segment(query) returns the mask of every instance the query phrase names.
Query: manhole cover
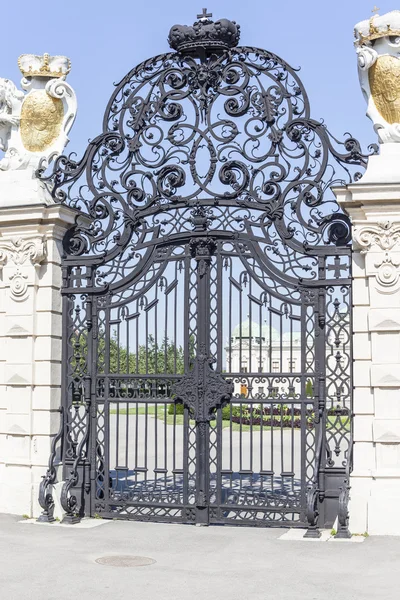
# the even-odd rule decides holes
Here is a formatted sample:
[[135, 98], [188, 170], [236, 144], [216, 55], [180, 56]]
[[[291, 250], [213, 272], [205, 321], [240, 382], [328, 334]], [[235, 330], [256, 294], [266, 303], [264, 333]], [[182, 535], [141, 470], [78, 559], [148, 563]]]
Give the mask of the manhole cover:
[[99, 564], [104, 565], [116, 567], [134, 567], [147, 566], [155, 563], [155, 560], [147, 557], [137, 556], [107, 556], [99, 558], [94, 561]]

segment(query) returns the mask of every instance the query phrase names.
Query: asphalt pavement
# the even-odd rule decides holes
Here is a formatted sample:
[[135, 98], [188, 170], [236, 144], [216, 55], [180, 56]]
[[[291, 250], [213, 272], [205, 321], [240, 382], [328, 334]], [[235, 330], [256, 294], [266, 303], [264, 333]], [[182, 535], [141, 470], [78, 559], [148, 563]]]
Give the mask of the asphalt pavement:
[[[77, 526], [41, 525], [20, 521], [21, 517], [0, 514], [0, 598], [6, 600], [111, 600], [191, 600], [208, 598], [234, 600], [296, 599], [319, 600], [366, 600], [371, 599], [394, 600], [399, 598], [400, 537], [367, 537], [362, 543], [322, 541], [310, 542], [279, 539], [288, 530], [223, 526], [213, 527], [116, 521], [88, 520]], [[99, 558], [107, 564], [98, 563]]]

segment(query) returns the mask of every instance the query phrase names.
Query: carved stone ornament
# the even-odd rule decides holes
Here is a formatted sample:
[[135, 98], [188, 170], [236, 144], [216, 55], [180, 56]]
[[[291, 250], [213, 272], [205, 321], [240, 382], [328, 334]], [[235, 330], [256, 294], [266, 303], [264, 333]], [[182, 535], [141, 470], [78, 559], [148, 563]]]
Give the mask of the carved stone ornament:
[[24, 239], [19, 237], [8, 239], [4, 239], [0, 237], [0, 272], [6, 263], [12, 263], [15, 267], [9, 276], [9, 291], [12, 299], [19, 302], [25, 300], [28, 295], [28, 285], [27, 281], [28, 277], [21, 267], [29, 262], [36, 268], [40, 266], [45, 260], [47, 255], [46, 239], [42, 236], [37, 236]]
[[47, 251], [46, 240], [44, 236], [36, 236], [25, 239], [18, 237], [8, 239], [0, 238], [0, 269], [9, 261], [15, 264], [13, 265], [20, 266], [24, 264], [29, 260], [34, 267], [40, 266], [44, 261], [47, 255]]
[[358, 57], [358, 67], [360, 82], [363, 94], [368, 104], [367, 115], [372, 121], [381, 143], [394, 142], [400, 142], [400, 11], [396, 10], [383, 15], [374, 14], [369, 20], [365, 20], [355, 25], [355, 44]]
[[9, 278], [10, 280], [10, 292], [13, 299], [17, 301], [23, 301], [27, 297], [28, 287], [27, 282], [28, 276], [22, 273], [18, 266], [14, 273], [11, 274]]
[[388, 220], [373, 224], [357, 225], [353, 230], [353, 238], [356, 245], [361, 249], [361, 253], [364, 254], [370, 250], [373, 245], [378, 246], [381, 250], [390, 251], [398, 244], [400, 245], [400, 223], [395, 224]]
[[400, 223], [395, 224], [390, 221], [383, 221], [376, 224], [367, 224], [354, 227], [353, 232], [355, 247], [360, 248], [360, 253], [365, 254], [373, 248], [378, 252], [383, 251], [385, 253], [374, 262], [374, 266], [377, 270], [375, 274], [377, 283], [382, 293], [390, 293], [394, 292], [398, 285], [400, 277], [399, 269], [400, 265], [400, 260], [393, 256], [393, 250], [400, 253]]
[[17, 89], [13, 82], [7, 79], [0, 78], [0, 149], [6, 153], [0, 162], [0, 170], [10, 170], [46, 168], [49, 163], [63, 151], [68, 142], [68, 133], [72, 126], [76, 115], [77, 105], [75, 92], [65, 80], [70, 70], [70, 63], [68, 58], [61, 56], [52, 57], [46, 54], [42, 56], [30, 55], [21, 55], [18, 63], [23, 76], [21, 85], [27, 94]]
[[391, 288], [397, 284], [399, 280], [399, 271], [400, 261], [391, 256], [387, 251], [384, 258], [381, 261], [375, 262], [375, 266], [378, 270], [376, 276], [377, 282], [384, 288]]

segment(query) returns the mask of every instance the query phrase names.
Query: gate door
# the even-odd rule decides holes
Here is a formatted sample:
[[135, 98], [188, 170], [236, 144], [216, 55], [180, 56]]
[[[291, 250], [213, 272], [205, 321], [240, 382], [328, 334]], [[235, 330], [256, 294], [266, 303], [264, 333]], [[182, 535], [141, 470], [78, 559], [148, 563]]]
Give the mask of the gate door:
[[49, 180], [54, 199], [80, 210], [77, 222], [64, 239], [64, 379], [62, 421], [41, 491], [41, 502], [47, 511], [52, 503], [49, 485], [55, 481], [54, 456], [60, 443], [64, 482], [61, 500], [71, 523], [85, 515], [193, 523], [309, 526], [309, 535], [318, 535], [317, 525], [331, 526], [338, 515], [345, 530], [351, 447], [351, 272], [350, 226], [330, 192], [330, 185], [351, 181], [352, 166], [366, 164], [357, 141], [349, 137], [342, 143], [331, 137], [324, 125], [310, 118], [307, 95], [294, 69], [272, 53], [250, 47], [237, 47], [240, 27], [228, 20], [214, 22], [205, 14], [192, 27], [174, 26], [168, 39], [174, 51], [148, 60], [134, 69], [117, 85], [105, 113], [102, 133], [89, 145], [81, 162], [60, 156]]

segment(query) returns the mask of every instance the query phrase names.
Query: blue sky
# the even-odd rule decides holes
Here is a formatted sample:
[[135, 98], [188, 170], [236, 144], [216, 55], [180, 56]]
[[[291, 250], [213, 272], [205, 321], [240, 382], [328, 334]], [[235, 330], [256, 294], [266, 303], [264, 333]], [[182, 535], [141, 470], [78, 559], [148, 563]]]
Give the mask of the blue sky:
[[[1, 10], [2, 32], [0, 59], [0, 76], [12, 79], [18, 85], [21, 77], [17, 65], [17, 58], [22, 53], [36, 53], [65, 54], [72, 59], [72, 71], [67, 79], [77, 92], [79, 107], [78, 118], [71, 132], [68, 152], [75, 151], [82, 153], [88, 139], [100, 134], [103, 114], [115, 82], [140, 61], [168, 50], [167, 37], [170, 27], [175, 23], [191, 24], [204, 5], [206, 0], [157, 0], [139, 2], [132, 0], [69, 0], [65, 2], [38, 3], [27, 0], [4, 2]], [[353, 28], [355, 23], [371, 16], [373, 2], [364, 0], [283, 0], [279, 2], [270, 0], [210, 0], [207, 7], [217, 18], [226, 17], [237, 21], [241, 26], [241, 44], [265, 48], [279, 55], [295, 67], [302, 66], [301, 76], [309, 95], [313, 118], [324, 119], [332, 133], [339, 138], [348, 130], [365, 145], [377, 141], [372, 126], [365, 116], [366, 107], [358, 83], [355, 52], [353, 46]], [[382, 0], [378, 5], [382, 14], [397, 7], [391, 3]]]

